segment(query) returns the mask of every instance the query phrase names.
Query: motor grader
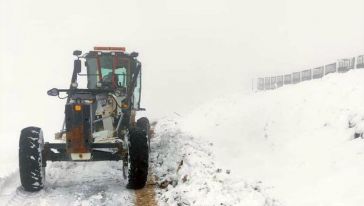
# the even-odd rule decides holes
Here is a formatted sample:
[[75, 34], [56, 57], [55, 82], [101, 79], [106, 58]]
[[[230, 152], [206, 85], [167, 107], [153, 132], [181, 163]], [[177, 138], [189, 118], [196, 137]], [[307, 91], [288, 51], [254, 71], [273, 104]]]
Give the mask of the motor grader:
[[[127, 188], [138, 189], [144, 187], [148, 173], [148, 162], [150, 143], [150, 128], [149, 119], [142, 117], [136, 121], [136, 112], [144, 109], [140, 107], [141, 93], [141, 63], [137, 60], [138, 52], [127, 53], [124, 47], [95, 47], [95, 49], [84, 54], [78, 50], [74, 51], [75, 61], [70, 86], [66, 89], [53, 88], [48, 91], [48, 95], [66, 99], [65, 110], [65, 117], [61, 131], [56, 133], [55, 138], [62, 143], [54, 143], [44, 142], [42, 129], [37, 127], [25, 127], [21, 132], [19, 143], [19, 165], [21, 185], [27, 191], [39, 191], [45, 186], [45, 169], [48, 161], [121, 161], [123, 172], [123, 177], [128, 179]], [[84, 88], [80, 88], [78, 80], [82, 77], [86, 78]]]

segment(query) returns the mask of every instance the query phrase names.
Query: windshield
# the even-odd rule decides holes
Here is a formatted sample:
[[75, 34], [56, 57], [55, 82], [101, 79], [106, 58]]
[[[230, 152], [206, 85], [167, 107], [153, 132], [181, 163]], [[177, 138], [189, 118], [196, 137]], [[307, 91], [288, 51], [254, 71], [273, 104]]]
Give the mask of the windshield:
[[[103, 55], [95, 57], [87, 57], [86, 60], [87, 72], [88, 80], [87, 87], [90, 89], [95, 89], [98, 81], [112, 85], [115, 87], [126, 87], [128, 83], [127, 72], [130, 71], [130, 62], [128, 58], [111, 55]], [[113, 75], [113, 68], [115, 72], [115, 75]]]

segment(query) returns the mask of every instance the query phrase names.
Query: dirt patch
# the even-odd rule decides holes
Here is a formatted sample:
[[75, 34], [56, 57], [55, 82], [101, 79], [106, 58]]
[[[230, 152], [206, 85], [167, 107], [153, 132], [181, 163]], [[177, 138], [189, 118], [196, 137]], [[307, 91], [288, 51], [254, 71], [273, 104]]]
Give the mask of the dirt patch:
[[157, 206], [157, 203], [155, 199], [155, 182], [153, 176], [153, 175], [150, 170], [149, 173], [148, 178], [146, 186], [142, 189], [138, 190], [135, 191], [136, 195], [136, 206]]

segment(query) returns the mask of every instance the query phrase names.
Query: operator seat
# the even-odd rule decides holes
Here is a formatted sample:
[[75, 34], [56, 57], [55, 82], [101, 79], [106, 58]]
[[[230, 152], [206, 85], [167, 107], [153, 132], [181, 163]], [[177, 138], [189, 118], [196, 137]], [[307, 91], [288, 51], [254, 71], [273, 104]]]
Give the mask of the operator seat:
[[[112, 79], [113, 77], [112, 72], [109, 72], [108, 74], [103, 77], [103, 86], [112, 86]], [[118, 86], [118, 80], [119, 82], [118, 75], [114, 74], [116, 75], [114, 75], [115, 85]]]

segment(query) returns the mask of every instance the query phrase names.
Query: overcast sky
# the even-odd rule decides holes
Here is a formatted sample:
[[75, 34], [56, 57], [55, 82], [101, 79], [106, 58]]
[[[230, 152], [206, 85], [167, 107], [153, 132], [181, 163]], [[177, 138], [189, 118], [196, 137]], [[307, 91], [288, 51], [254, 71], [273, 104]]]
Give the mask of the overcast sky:
[[[143, 105], [152, 112], [152, 116], [159, 117], [175, 111], [183, 114], [197, 105], [212, 98], [237, 91], [250, 90], [252, 78], [269, 75], [277, 75], [310, 68], [334, 61], [338, 58], [355, 56], [364, 53], [364, 0], [235, 0], [183, 0], [149, 0], [123, 1], [118, 0], [100, 1], [83, 0], [73, 1], [38, 1], [0, 0], [0, 48], [1, 114], [11, 114], [16, 122], [33, 122], [41, 124], [51, 121], [59, 121], [63, 114], [63, 102], [45, 95], [46, 89], [54, 87], [67, 87], [70, 79], [73, 60], [72, 53], [73, 49], [90, 50], [96, 45], [107, 46], [126, 46], [128, 51], [138, 51], [143, 65]], [[8, 115], [2, 115], [0, 128], [4, 129], [9, 122]], [[33, 120], [36, 113], [42, 117], [37, 120]], [[48, 117], [52, 111], [55, 117]], [[13, 111], [9, 113], [9, 106]]]

